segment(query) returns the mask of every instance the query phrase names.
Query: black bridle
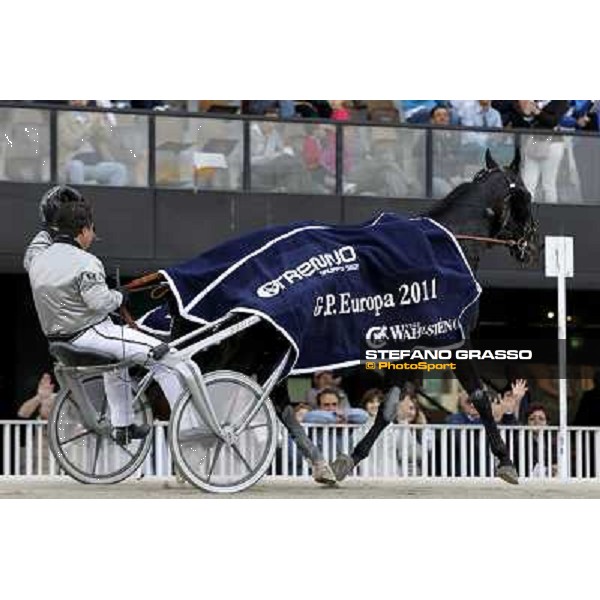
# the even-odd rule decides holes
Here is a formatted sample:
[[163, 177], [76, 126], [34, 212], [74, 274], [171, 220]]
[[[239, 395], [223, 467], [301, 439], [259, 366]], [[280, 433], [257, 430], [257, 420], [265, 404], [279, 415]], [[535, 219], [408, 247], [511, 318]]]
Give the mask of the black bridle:
[[[510, 223], [514, 220], [512, 203], [516, 194], [522, 194], [526, 189], [518, 186], [516, 182], [511, 179], [504, 169], [497, 167], [492, 168], [484, 168], [473, 177], [473, 183], [481, 183], [494, 173], [498, 172], [502, 174], [508, 191], [497, 204], [501, 209], [489, 207], [485, 209], [487, 218], [490, 223], [490, 237], [463, 235], [457, 235], [458, 239], [477, 241], [508, 246], [511, 254], [521, 262], [526, 262], [534, 252], [534, 242], [537, 238], [538, 228], [538, 223], [530, 213], [528, 221], [523, 227], [522, 235], [515, 239]], [[492, 226], [495, 230], [492, 236]]]

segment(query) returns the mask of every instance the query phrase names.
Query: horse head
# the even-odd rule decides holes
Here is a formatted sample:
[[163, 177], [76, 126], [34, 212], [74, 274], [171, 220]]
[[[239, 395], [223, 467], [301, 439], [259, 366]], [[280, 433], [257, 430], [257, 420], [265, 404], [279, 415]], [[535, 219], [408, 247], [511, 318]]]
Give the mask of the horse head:
[[486, 167], [474, 176], [474, 183], [480, 184], [481, 197], [485, 200], [484, 217], [487, 221], [488, 235], [492, 239], [512, 241], [509, 247], [510, 254], [518, 261], [523, 264], [535, 262], [539, 255], [539, 248], [538, 225], [533, 216], [532, 209], [532, 196], [522, 180], [520, 173], [520, 167], [521, 157], [518, 147], [509, 166], [502, 167], [495, 161], [488, 148], [485, 155]]

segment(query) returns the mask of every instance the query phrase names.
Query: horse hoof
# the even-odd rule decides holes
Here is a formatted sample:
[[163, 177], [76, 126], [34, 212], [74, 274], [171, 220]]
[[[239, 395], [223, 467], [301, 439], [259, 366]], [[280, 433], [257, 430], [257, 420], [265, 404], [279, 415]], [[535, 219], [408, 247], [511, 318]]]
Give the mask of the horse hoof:
[[505, 465], [498, 467], [497, 476], [503, 480], [511, 484], [516, 485], [519, 483], [518, 474], [514, 466], [512, 465]]
[[335, 475], [330, 466], [325, 461], [321, 461], [314, 464], [313, 469], [313, 478], [316, 483], [332, 486], [337, 484], [337, 480]]
[[351, 473], [354, 468], [354, 463], [353, 459], [349, 456], [344, 454], [340, 454], [331, 465], [331, 467], [335, 475], [337, 481], [339, 482], [343, 480]]

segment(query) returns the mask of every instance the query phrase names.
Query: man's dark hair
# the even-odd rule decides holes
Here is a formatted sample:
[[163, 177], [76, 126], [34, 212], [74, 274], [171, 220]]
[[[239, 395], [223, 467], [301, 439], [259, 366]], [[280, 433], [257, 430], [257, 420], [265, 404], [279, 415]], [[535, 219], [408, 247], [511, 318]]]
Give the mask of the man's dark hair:
[[74, 238], [78, 236], [84, 228], [93, 226], [93, 219], [91, 207], [86, 201], [79, 202], [70, 202], [62, 205], [59, 209], [56, 216], [56, 226], [59, 234], [68, 235]]
[[319, 391], [316, 396], [317, 406], [320, 406], [322, 396], [328, 394], [332, 394], [336, 396], [338, 400], [338, 402], [341, 401], [340, 392], [336, 389], [331, 387], [327, 387]]

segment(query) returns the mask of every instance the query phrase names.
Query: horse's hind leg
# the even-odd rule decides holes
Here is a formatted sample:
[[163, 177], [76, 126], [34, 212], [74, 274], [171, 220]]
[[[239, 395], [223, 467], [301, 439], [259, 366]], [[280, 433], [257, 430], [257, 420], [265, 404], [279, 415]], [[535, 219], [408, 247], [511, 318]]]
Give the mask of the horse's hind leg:
[[388, 392], [384, 400], [379, 406], [375, 421], [365, 435], [355, 447], [351, 456], [340, 454], [332, 464], [332, 468], [338, 481], [342, 481], [354, 468], [357, 465], [368, 456], [374, 444], [382, 432], [394, 419], [396, 414], [396, 410], [401, 396], [401, 386], [395, 385]]
[[296, 418], [291, 404], [286, 379], [276, 385], [271, 392], [271, 396], [277, 415], [289, 433], [301, 454], [312, 466], [313, 470], [313, 477], [317, 483], [321, 483], [331, 485], [336, 483], [336, 479], [330, 467], [324, 459], [321, 450], [310, 439], [302, 426]]
[[492, 453], [499, 461], [497, 475], [506, 481], [514, 484], [518, 483], [518, 475], [509, 455], [506, 445], [503, 440], [493, 416], [489, 395], [485, 390], [472, 362], [467, 360], [456, 361], [455, 375], [469, 396], [471, 401], [479, 413]]

